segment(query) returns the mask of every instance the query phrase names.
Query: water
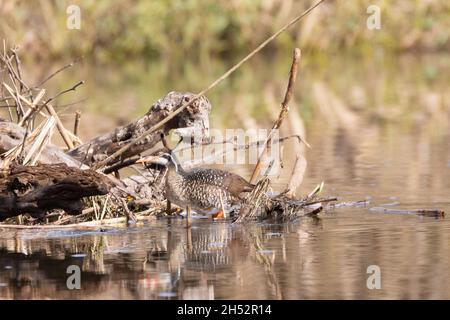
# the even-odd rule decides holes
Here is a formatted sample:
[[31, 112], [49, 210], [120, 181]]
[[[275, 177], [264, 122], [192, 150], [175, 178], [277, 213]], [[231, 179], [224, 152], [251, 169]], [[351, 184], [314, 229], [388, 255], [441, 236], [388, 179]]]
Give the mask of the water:
[[[450, 218], [421, 217], [413, 214], [386, 214], [369, 209], [381, 206], [394, 209], [440, 209], [450, 213], [450, 149], [448, 77], [450, 66], [448, 57], [430, 57], [424, 56], [356, 62], [350, 59], [341, 59], [323, 65], [305, 61], [296, 99], [282, 134], [296, 133], [304, 122], [306, 139], [314, 148], [304, 150], [308, 163], [306, 175], [298, 194], [307, 194], [321, 181], [325, 182], [324, 195], [338, 197], [343, 201], [369, 200], [368, 206], [340, 208], [323, 212], [316, 218], [306, 218], [290, 223], [273, 225], [257, 223], [244, 226], [195, 218], [192, 230], [185, 230], [183, 219], [157, 219], [135, 226], [94, 231], [60, 230], [0, 230], [0, 299], [58, 298], [113, 299], [371, 299], [450, 298]], [[113, 71], [102, 66], [102, 72], [89, 65], [82, 66], [81, 75], [89, 80], [79, 97], [90, 96], [83, 105], [82, 134], [85, 139], [142, 113], [152, 101], [173, 89], [197, 90], [223, 70], [223, 61], [200, 67], [198, 74], [186, 65], [183, 71], [172, 72], [159, 65], [149, 66], [141, 76], [136, 74], [137, 67], [129, 66]], [[212, 123], [217, 127], [269, 127], [283, 90], [289, 58], [278, 63], [263, 65], [257, 59], [209, 97], [213, 105]], [[81, 269], [81, 290], [68, 290], [66, 285], [68, 265], [78, 265]], [[366, 285], [370, 265], [379, 266], [381, 271], [381, 290], [369, 290]], [[286, 167], [274, 184], [280, 191], [289, 179], [292, 160], [286, 160]], [[67, 83], [77, 83], [73, 72], [53, 86], [54, 91]], [[286, 149], [285, 159], [293, 159], [291, 144]], [[97, 127], [91, 124], [104, 114], [108, 115]], [[234, 168], [248, 178], [249, 168]], [[72, 112], [66, 111], [65, 121], [70, 124]], [[237, 116], [236, 109], [246, 113], [246, 117]], [[77, 98], [67, 97], [66, 103]], [[255, 69], [262, 74], [255, 76]]]

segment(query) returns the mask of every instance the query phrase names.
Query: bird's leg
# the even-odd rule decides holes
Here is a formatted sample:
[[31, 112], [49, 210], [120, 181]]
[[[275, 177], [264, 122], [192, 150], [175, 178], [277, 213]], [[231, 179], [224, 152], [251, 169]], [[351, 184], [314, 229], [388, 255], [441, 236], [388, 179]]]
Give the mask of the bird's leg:
[[223, 200], [222, 195], [222, 193], [219, 194], [220, 198], [220, 201], [221, 207], [219, 211], [215, 214], [212, 215], [212, 218], [215, 219], [224, 219], [225, 217], [225, 212]]
[[171, 203], [168, 199], [166, 205], [166, 213], [167, 215], [171, 215]]
[[220, 209], [217, 213], [213, 214], [212, 217], [214, 219], [223, 219], [225, 218], [225, 214], [223, 209]]
[[192, 207], [188, 206], [186, 208], [186, 227], [189, 228], [191, 227], [192, 223], [192, 217], [191, 208]]

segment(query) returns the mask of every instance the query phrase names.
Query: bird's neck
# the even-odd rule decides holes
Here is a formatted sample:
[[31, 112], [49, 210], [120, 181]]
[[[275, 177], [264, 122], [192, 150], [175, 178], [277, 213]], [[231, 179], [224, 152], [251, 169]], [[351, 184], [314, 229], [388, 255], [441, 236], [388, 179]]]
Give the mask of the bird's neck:
[[176, 163], [172, 161], [170, 161], [168, 165], [169, 172], [177, 173], [178, 174], [182, 175], [186, 172], [185, 171], [179, 163]]

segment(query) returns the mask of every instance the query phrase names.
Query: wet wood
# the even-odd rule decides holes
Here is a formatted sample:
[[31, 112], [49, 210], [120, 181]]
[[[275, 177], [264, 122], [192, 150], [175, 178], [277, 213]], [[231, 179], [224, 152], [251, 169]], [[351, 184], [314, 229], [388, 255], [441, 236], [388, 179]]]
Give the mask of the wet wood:
[[97, 195], [103, 195], [108, 193], [112, 184], [103, 175], [91, 170], [81, 170], [77, 168], [70, 167], [64, 164], [40, 164], [35, 166], [26, 166], [14, 165], [0, 173], [0, 218], [1, 220], [14, 216], [27, 213], [35, 217], [42, 217], [49, 211], [55, 209], [61, 209], [70, 214], [80, 214], [84, 206], [81, 200], [85, 197]]
[[444, 217], [446, 213], [442, 210], [436, 209], [394, 209], [382, 207], [372, 207], [369, 211], [375, 212], [379, 212], [391, 214], [412, 214], [421, 216], [434, 217], [438, 218], [440, 217]]

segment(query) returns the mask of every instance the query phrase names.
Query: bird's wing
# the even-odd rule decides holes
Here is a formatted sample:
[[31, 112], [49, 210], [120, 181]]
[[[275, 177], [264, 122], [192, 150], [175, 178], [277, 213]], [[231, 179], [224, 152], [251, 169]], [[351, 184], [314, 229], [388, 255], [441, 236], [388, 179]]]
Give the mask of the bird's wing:
[[233, 173], [217, 169], [194, 169], [189, 173], [189, 178], [200, 182], [205, 185], [211, 185], [219, 187], [228, 190], [231, 194], [235, 196], [239, 196], [243, 192], [250, 192], [255, 187], [239, 175]]

